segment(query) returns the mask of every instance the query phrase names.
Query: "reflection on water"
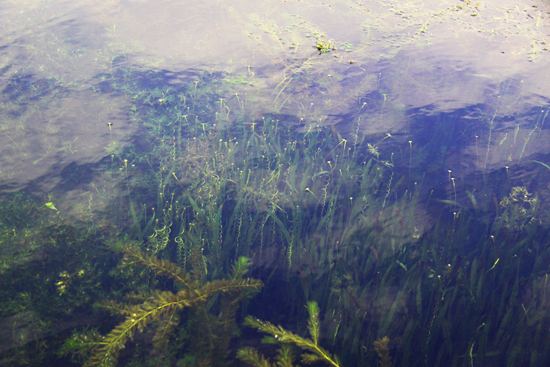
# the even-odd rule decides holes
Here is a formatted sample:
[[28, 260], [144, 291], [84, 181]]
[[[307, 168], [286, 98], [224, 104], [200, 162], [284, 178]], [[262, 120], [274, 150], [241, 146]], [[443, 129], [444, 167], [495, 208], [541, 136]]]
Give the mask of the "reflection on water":
[[0, 280], [0, 352], [5, 365], [166, 365], [189, 366], [326, 364], [336, 366], [519, 365], [548, 365], [548, 242], [549, 158], [548, 5], [522, 2], [407, 2], [291, 1], [260, 2], [153, 1], [22, 1], [1, 5], [0, 72]]

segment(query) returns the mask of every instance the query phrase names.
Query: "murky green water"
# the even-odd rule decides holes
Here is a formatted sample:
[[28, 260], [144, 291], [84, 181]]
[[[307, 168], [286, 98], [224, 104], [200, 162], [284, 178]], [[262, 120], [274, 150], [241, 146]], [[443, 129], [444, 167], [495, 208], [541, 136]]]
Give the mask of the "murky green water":
[[0, 7], [0, 365], [13, 366], [272, 366], [326, 365], [339, 366], [547, 366], [550, 360], [547, 344], [550, 315], [548, 311], [550, 139], [549, 132], [549, 5], [530, 1], [385, 1], [207, 1], [5, 1]]

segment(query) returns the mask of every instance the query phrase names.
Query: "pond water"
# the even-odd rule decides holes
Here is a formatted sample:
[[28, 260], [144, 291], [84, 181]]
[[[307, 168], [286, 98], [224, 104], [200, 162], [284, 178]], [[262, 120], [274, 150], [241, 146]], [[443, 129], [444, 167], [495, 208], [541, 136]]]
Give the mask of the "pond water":
[[147, 366], [304, 365], [308, 362], [336, 366], [549, 366], [550, 290], [550, 215], [550, 5], [542, 1], [517, 0], [384, 1], [364, 0], [167, 1], [24, 0], [2, 2], [0, 11], [0, 365], [67, 366]]

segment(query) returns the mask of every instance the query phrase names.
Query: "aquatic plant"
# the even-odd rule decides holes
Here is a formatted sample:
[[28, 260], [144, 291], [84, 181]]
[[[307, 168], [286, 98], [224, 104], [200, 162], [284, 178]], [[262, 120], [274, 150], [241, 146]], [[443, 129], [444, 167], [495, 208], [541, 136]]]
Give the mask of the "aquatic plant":
[[[153, 323], [156, 329], [153, 339], [154, 345], [160, 348], [166, 346], [175, 329], [180, 322], [180, 313], [187, 308], [191, 308], [203, 316], [203, 322], [200, 326], [210, 332], [214, 332], [212, 327], [213, 317], [221, 327], [220, 336], [222, 343], [216, 346], [212, 341], [207, 343], [211, 348], [210, 353], [216, 352], [225, 357], [226, 350], [216, 351], [216, 348], [228, 348], [228, 343], [222, 340], [232, 334], [231, 327], [234, 323], [235, 311], [239, 301], [253, 296], [262, 286], [262, 281], [243, 278], [250, 264], [249, 260], [243, 257], [237, 260], [230, 275], [225, 279], [202, 282], [196, 274], [182, 271], [177, 265], [144, 253], [135, 246], [125, 245], [119, 248], [124, 254], [125, 266], [139, 264], [157, 272], [157, 276], [165, 276], [171, 279], [179, 289], [175, 291], [152, 290], [128, 295], [126, 303], [105, 300], [97, 305], [108, 310], [113, 314], [123, 316], [124, 320], [106, 335], [102, 336], [95, 332], [83, 336], [79, 333], [67, 341], [65, 347], [65, 351], [78, 350], [91, 354], [84, 365], [89, 366], [111, 366], [116, 365], [120, 351], [137, 332], [143, 332], [145, 328]], [[221, 312], [218, 317], [208, 314], [205, 303], [214, 296], [219, 294], [227, 295], [220, 308]], [[206, 356], [201, 358], [212, 358], [212, 355]], [[207, 337], [214, 338], [214, 334]]]
[[[320, 327], [319, 315], [320, 311], [316, 302], [312, 301], [307, 303], [307, 309], [309, 314], [308, 327], [310, 338], [305, 338], [286, 330], [283, 327], [274, 325], [270, 322], [262, 321], [251, 316], [246, 317], [244, 324], [257, 330], [264, 333], [271, 334], [273, 337], [272, 341], [281, 344], [292, 344], [307, 352], [302, 353], [301, 358], [303, 364], [311, 364], [320, 361], [332, 366], [337, 367], [341, 366], [340, 362], [337, 356], [331, 354], [319, 345]], [[257, 367], [271, 366], [267, 359], [256, 350], [250, 347], [240, 349], [237, 353], [237, 357], [245, 362]], [[278, 362], [285, 361], [282, 365], [287, 366], [292, 366], [293, 359], [291, 352], [288, 348], [282, 348], [277, 357]]]

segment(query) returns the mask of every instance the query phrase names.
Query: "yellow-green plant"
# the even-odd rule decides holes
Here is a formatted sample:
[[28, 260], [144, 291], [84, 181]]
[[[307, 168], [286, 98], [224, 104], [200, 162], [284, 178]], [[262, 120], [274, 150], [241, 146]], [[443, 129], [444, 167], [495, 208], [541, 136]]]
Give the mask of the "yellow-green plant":
[[374, 348], [375, 350], [380, 359], [380, 366], [383, 367], [392, 367], [391, 357], [390, 356], [388, 346], [390, 339], [386, 336], [373, 342]]
[[141, 332], [149, 325], [154, 322], [156, 332], [153, 338], [153, 344], [158, 347], [166, 346], [180, 320], [180, 312], [187, 307], [202, 313], [208, 312], [203, 305], [216, 294], [230, 294], [230, 306], [226, 305], [227, 301], [222, 301], [222, 316], [225, 320], [217, 321], [223, 325], [231, 325], [232, 321], [227, 319], [235, 316], [234, 308], [239, 300], [253, 296], [263, 285], [260, 280], [243, 278], [250, 264], [249, 258], [241, 257], [235, 262], [230, 276], [226, 279], [201, 282], [200, 277], [193, 273], [185, 272], [175, 264], [144, 253], [135, 246], [124, 246], [122, 249], [127, 263], [138, 263], [150, 269], [155, 270], [158, 275], [165, 276], [173, 280], [180, 289], [176, 292], [155, 290], [128, 295], [129, 303], [122, 303], [114, 301], [102, 301], [99, 306], [107, 309], [114, 314], [124, 316], [124, 320], [105, 336], [94, 333], [87, 335], [79, 335], [74, 337], [66, 343], [66, 349], [76, 349], [87, 350], [91, 354], [84, 366], [112, 366], [116, 365], [120, 350], [124, 348], [128, 340], [132, 339], [137, 332]]
[[500, 206], [503, 210], [502, 214], [499, 218], [505, 228], [520, 231], [524, 230], [526, 227], [535, 225], [541, 221], [536, 218], [537, 210], [540, 205], [537, 195], [534, 196], [528, 192], [526, 187], [523, 186], [513, 187], [509, 195], [502, 198], [500, 202]]
[[[279, 352], [277, 356], [277, 366], [283, 366], [292, 367], [294, 358], [290, 349], [285, 344], [293, 344], [305, 351], [301, 356], [302, 363], [306, 364], [310, 364], [321, 361], [335, 367], [340, 367], [341, 365], [337, 356], [331, 354], [319, 345], [320, 326], [319, 317], [320, 310], [316, 302], [308, 302], [307, 307], [309, 314], [308, 327], [310, 338], [305, 338], [288, 331], [282, 327], [274, 325], [269, 322], [262, 321], [249, 315], [245, 320], [245, 325], [251, 327], [255, 328], [264, 333], [271, 334], [276, 342], [283, 343], [283, 347]], [[241, 348], [237, 353], [237, 357], [247, 363], [259, 367], [269, 367], [273, 365], [266, 358], [253, 348], [249, 347]]]

